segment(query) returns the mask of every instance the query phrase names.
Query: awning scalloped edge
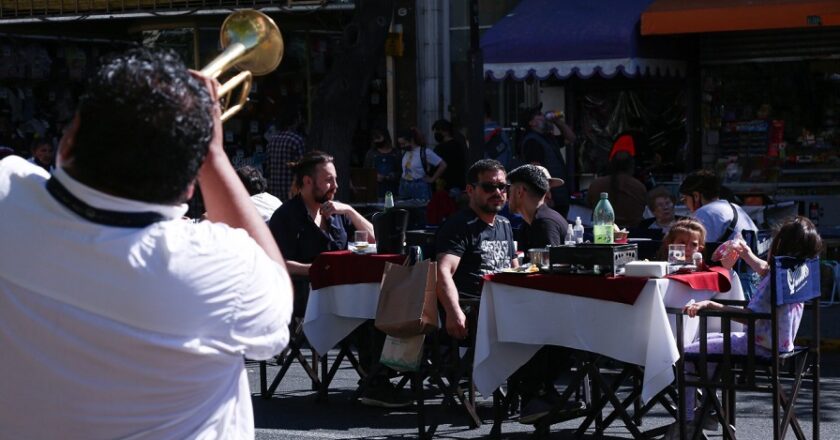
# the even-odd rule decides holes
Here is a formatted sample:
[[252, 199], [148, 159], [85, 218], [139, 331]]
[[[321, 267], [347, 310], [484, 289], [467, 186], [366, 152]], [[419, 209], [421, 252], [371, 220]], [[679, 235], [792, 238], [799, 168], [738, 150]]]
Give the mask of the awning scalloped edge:
[[686, 62], [675, 60], [644, 58], [621, 58], [616, 59], [579, 60], [552, 62], [500, 63], [484, 63], [485, 76], [490, 79], [498, 81], [509, 79], [522, 80], [532, 76], [544, 81], [552, 76], [561, 79], [577, 76], [585, 79], [596, 75], [607, 78], [611, 78], [619, 74], [629, 77], [645, 76], [682, 77], [686, 74]]

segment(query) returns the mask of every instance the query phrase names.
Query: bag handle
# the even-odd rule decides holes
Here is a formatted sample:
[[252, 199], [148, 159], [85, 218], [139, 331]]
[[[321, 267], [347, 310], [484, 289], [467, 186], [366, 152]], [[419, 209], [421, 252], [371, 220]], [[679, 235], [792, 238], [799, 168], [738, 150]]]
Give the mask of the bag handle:
[[739, 217], [738, 211], [730, 201], [729, 204], [733, 212], [733, 219], [732, 219], [723, 233], [724, 234], [715, 241], [720, 242], [728, 240], [731, 235], [735, 232], [735, 227], [738, 221]]

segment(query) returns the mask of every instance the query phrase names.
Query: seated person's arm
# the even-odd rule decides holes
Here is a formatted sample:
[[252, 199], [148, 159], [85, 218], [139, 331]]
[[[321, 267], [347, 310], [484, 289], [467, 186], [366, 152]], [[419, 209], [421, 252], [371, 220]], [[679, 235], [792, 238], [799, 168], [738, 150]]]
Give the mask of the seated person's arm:
[[761, 276], [764, 276], [769, 270], [769, 264], [754, 254], [750, 248], [745, 244], [743, 242], [740, 251], [740, 256], [755, 272]]
[[341, 202], [333, 201], [329, 201], [321, 205], [321, 216], [328, 217], [334, 214], [341, 214], [346, 216], [351, 222], [356, 231], [366, 231], [367, 233], [369, 243], [375, 243], [376, 241], [372, 224], [360, 214], [355, 209], [349, 205]]
[[[699, 311], [705, 309], [713, 310], [722, 312], [739, 313], [750, 312], [750, 308], [744, 308], [728, 306], [709, 300], [702, 301], [690, 304], [684, 307], [683, 312], [690, 317], [694, 317], [697, 316]], [[732, 317], [732, 320], [739, 323], [748, 325], [748, 319], [740, 319], [736, 317]]]
[[437, 272], [437, 296], [446, 313], [446, 327], [447, 331], [451, 336], [459, 339], [463, 339], [467, 337], [466, 317], [459, 304], [459, 296], [453, 277], [461, 258], [451, 254], [442, 253], [437, 256], [438, 265]]
[[296, 261], [286, 260], [286, 265], [288, 272], [292, 275], [297, 275], [308, 276], [310, 267], [311, 267], [311, 263], [300, 263]]

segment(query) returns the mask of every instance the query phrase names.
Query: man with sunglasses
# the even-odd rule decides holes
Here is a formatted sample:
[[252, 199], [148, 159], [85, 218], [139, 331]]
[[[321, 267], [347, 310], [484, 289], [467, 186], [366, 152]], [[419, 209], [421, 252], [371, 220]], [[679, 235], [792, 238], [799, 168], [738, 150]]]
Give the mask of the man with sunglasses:
[[496, 214], [505, 206], [507, 185], [505, 169], [499, 161], [484, 158], [476, 163], [468, 170], [466, 190], [469, 198], [469, 206], [450, 217], [437, 232], [436, 245], [438, 268], [438, 298], [445, 311], [447, 332], [455, 338], [464, 339], [467, 335], [467, 318], [459, 303], [460, 298], [478, 298], [481, 293], [481, 276], [517, 265], [512, 228], [508, 219]]

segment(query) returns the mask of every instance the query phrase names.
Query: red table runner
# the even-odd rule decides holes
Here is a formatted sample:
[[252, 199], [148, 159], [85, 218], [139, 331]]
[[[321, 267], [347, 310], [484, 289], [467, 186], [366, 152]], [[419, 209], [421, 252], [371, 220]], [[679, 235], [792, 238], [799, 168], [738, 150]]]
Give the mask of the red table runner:
[[535, 274], [525, 275], [519, 274], [497, 273], [483, 276], [485, 280], [520, 287], [616, 302], [630, 305], [634, 304], [649, 278], [639, 277], [609, 277], [593, 275], [547, 274]]
[[343, 284], [380, 283], [386, 262], [402, 264], [407, 256], [398, 254], [367, 254], [361, 255], [348, 251], [333, 251], [321, 253], [312, 264], [309, 271], [310, 282], [313, 290], [331, 286]]
[[710, 267], [709, 271], [697, 272], [685, 274], [675, 274], [669, 275], [665, 277], [689, 285], [692, 289], [699, 290], [706, 290], [718, 292], [728, 292], [731, 288], [730, 272], [727, 268], [719, 267]]

